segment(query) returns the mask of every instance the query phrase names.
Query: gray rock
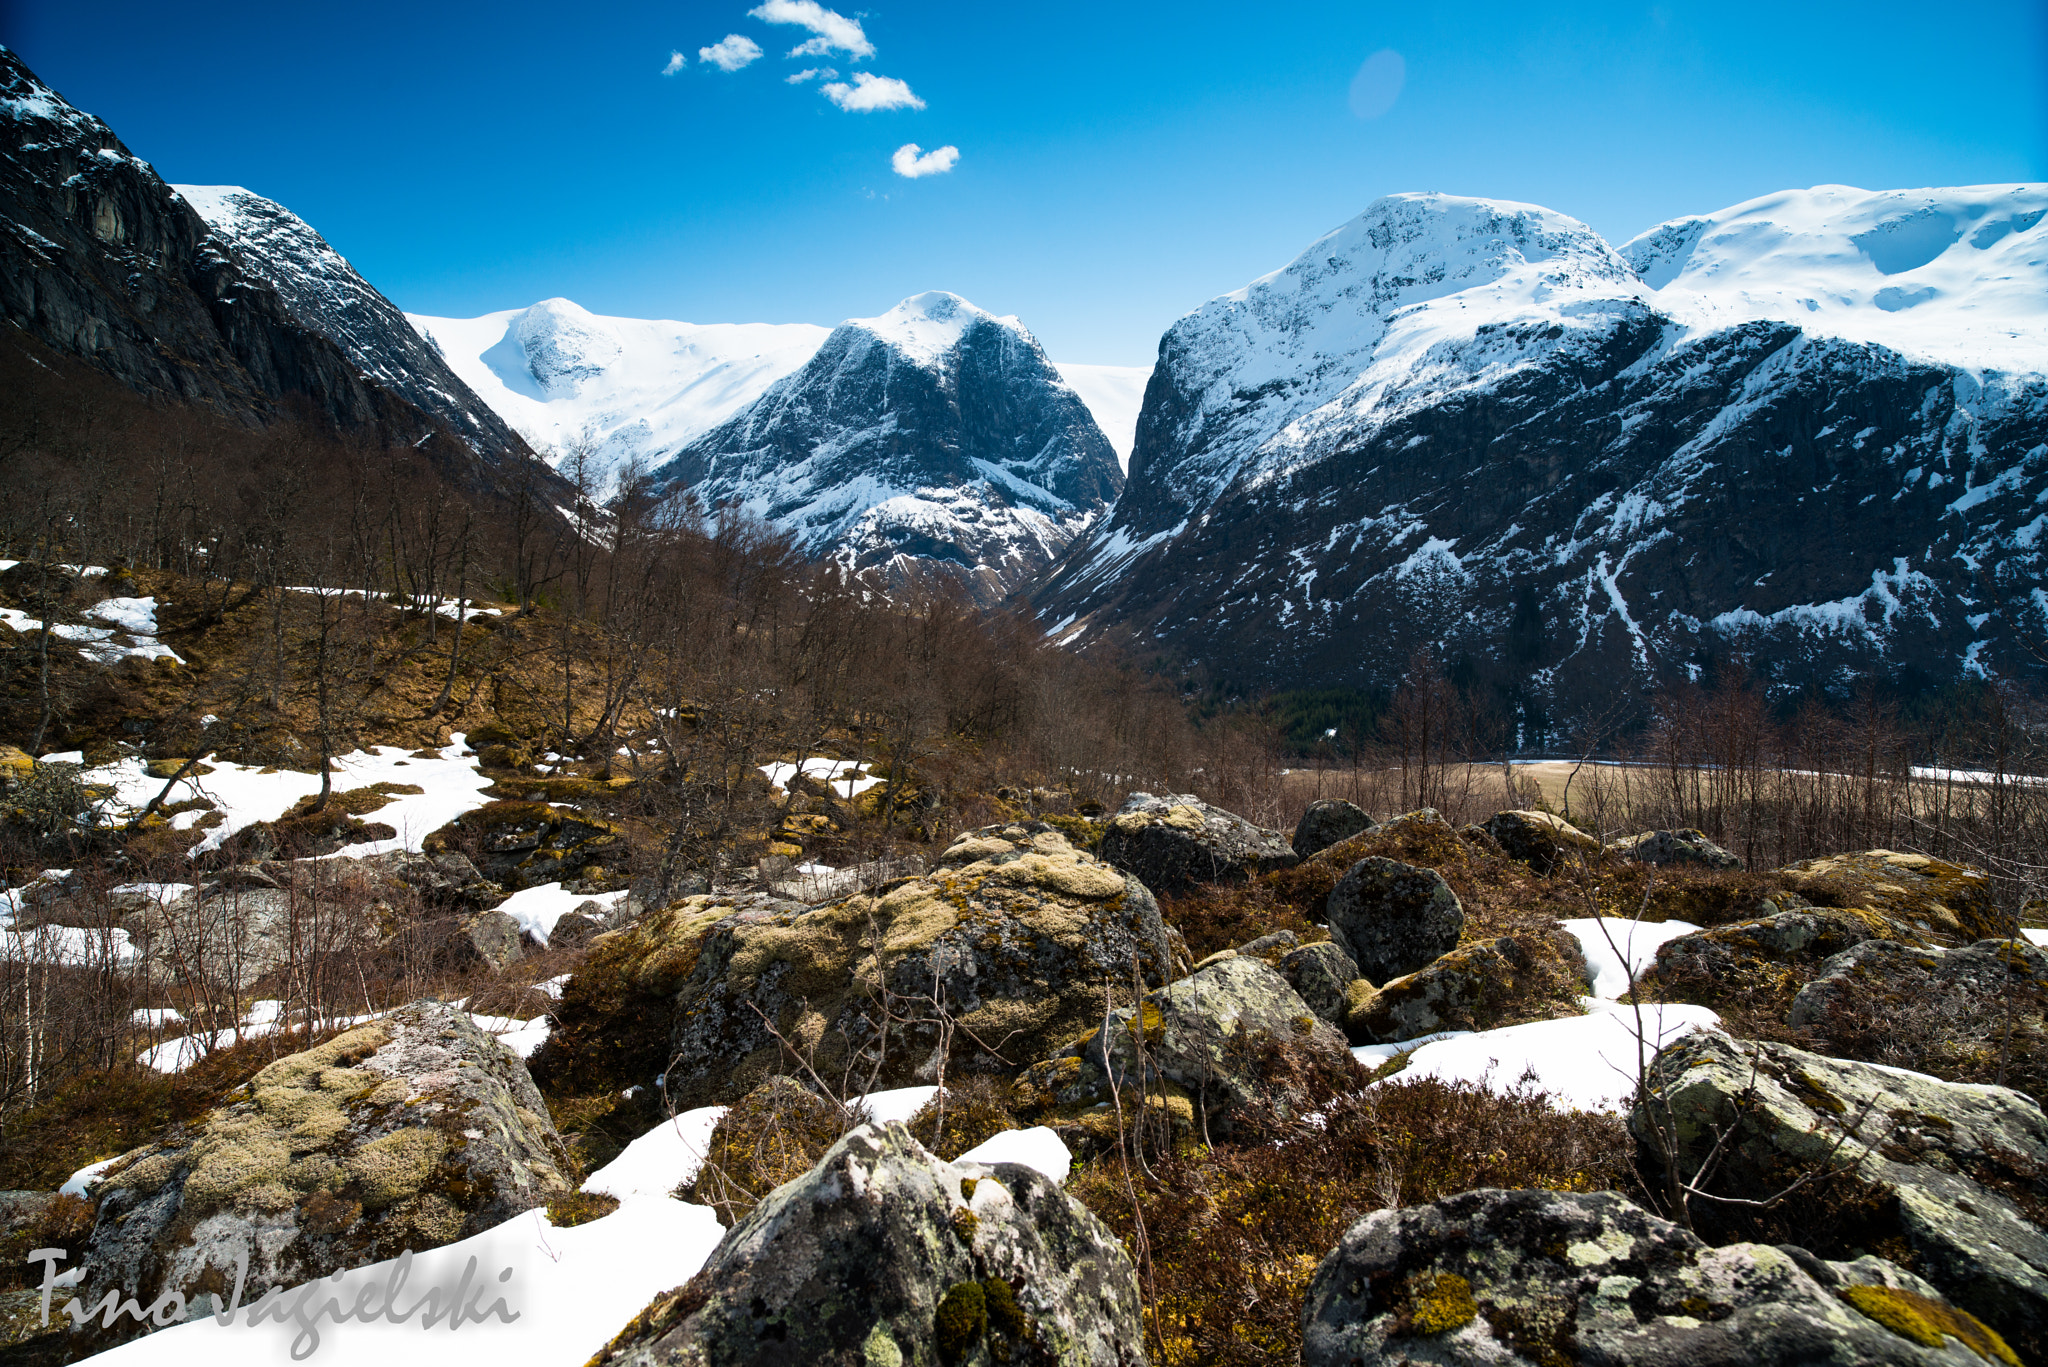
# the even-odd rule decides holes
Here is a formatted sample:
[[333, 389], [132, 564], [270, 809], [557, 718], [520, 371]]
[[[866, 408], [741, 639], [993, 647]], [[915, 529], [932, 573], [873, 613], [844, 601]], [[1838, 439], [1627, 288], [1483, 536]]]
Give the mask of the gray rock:
[[1721, 1132], [1726, 1134], [1711, 1190], [1759, 1200], [1828, 1158], [1847, 1124], [1861, 1122], [1833, 1161], [1855, 1162], [1854, 1177], [1873, 1191], [1875, 1208], [1913, 1254], [1917, 1270], [1944, 1294], [1995, 1329], [2028, 1361], [2042, 1361], [2048, 1346], [2048, 1234], [2021, 1209], [2048, 1206], [2048, 1118], [2030, 1098], [2004, 1087], [1952, 1085], [1928, 1077], [1815, 1055], [1786, 1045], [1733, 1040], [1715, 1031], [1688, 1035], [1659, 1054], [1649, 1073], [1655, 1100], [1636, 1105], [1630, 1126], [1651, 1156], [1661, 1156], [1666, 1134], [1675, 1140], [1675, 1152], [1662, 1159], [1696, 1174]]
[[317, 953], [336, 954], [373, 946], [379, 929], [361, 901], [353, 898], [308, 896], [298, 890], [237, 883], [162, 902], [152, 899], [128, 917], [126, 923], [151, 972], [225, 984], [247, 985], [280, 968]]
[[1177, 893], [1204, 883], [1240, 882], [1259, 871], [1291, 867], [1300, 861], [1283, 833], [1260, 827], [1191, 795], [1156, 796], [1134, 792], [1108, 825], [1099, 846], [1101, 859], [1134, 875], [1155, 893]]
[[1351, 982], [1360, 976], [1356, 961], [1335, 941], [1323, 941], [1293, 950], [1280, 960], [1279, 971], [1316, 1016], [1334, 1024], [1342, 1020], [1345, 1007], [1345, 993]]
[[1583, 1363], [1609, 1367], [1931, 1367], [1983, 1367], [1986, 1360], [1957, 1338], [1941, 1336], [1933, 1347], [1905, 1337], [1857, 1307], [1859, 1301], [1886, 1315], [1896, 1306], [1950, 1319], [1967, 1333], [1978, 1333], [1928, 1284], [1877, 1257], [1830, 1263], [1798, 1249], [1742, 1242], [1718, 1249], [1610, 1192], [1578, 1194], [1480, 1189], [1421, 1206], [1373, 1213], [1352, 1227], [1316, 1271], [1304, 1302], [1302, 1367], [1387, 1367], [1418, 1362], [1450, 1367], [1498, 1367], [1526, 1363]]
[[1742, 861], [1731, 852], [1709, 840], [1701, 830], [1691, 828], [1653, 830], [1619, 840], [1606, 846], [1609, 854], [1643, 864], [1655, 866], [1691, 866], [1725, 870], [1741, 869]]
[[1510, 857], [1526, 862], [1539, 874], [1549, 874], [1565, 859], [1573, 854], [1596, 856], [1603, 852], [1600, 842], [1554, 814], [1532, 810], [1514, 810], [1497, 813], [1481, 825]]
[[1291, 843], [1294, 852], [1303, 860], [1360, 833], [1373, 829], [1376, 824], [1364, 810], [1347, 801], [1328, 799], [1311, 802], [1297, 824]]
[[97, 1185], [98, 1213], [83, 1260], [89, 1269], [81, 1291], [89, 1305], [113, 1287], [144, 1302], [175, 1289], [191, 1301], [225, 1274], [231, 1287], [237, 1252], [248, 1257], [248, 1287], [287, 1286], [413, 1250], [433, 1248], [481, 1232], [569, 1190], [569, 1157], [522, 1062], [455, 1007], [427, 999], [265, 1067], [233, 1102], [118, 1160]]
[[1765, 962], [1786, 963], [1824, 960], [1872, 937], [1870, 931], [1859, 918], [1821, 909], [1785, 910], [1757, 918], [1713, 927], [1666, 941], [1657, 950], [1657, 972], [1664, 977], [1726, 975], [1738, 966]]
[[479, 955], [493, 970], [501, 970], [524, 955], [526, 943], [524, 932], [517, 921], [504, 911], [490, 910], [481, 913], [469, 922], [465, 930], [466, 937]]
[[1361, 976], [1378, 985], [1420, 969], [1457, 946], [1464, 923], [1464, 910], [1454, 891], [1435, 870], [1413, 866], [1389, 858], [1374, 856], [1362, 859], [1348, 869], [1329, 894], [1325, 913], [1333, 939], [1353, 957]]
[[1580, 1010], [1567, 990], [1585, 991], [1589, 974], [1582, 949], [1576, 937], [1560, 928], [1462, 944], [1423, 968], [1383, 984], [1369, 999], [1355, 1004], [1342, 1017], [1347, 1034], [1361, 1043], [1394, 1043], [1448, 1030], [1486, 1030], [1517, 1020], [1552, 1018]]
[[1005, 1362], [1083, 1367], [1141, 1367], [1146, 1360], [1136, 1274], [1118, 1238], [1041, 1172], [1015, 1164], [944, 1163], [920, 1146], [901, 1123], [861, 1125], [836, 1142], [808, 1174], [776, 1189], [729, 1232], [693, 1281], [655, 1300], [591, 1363], [626, 1367], [767, 1367], [803, 1363], [928, 1367]]
[[1302, 1088], [1303, 1067], [1269, 1077], [1270, 1053], [1276, 1049], [1295, 1055], [1298, 1061], [1340, 1077], [1349, 1074], [1352, 1063], [1344, 1037], [1317, 1015], [1281, 974], [1257, 958], [1239, 955], [1215, 961], [1200, 971], [1146, 996], [1143, 1022], [1146, 1069], [1140, 1072], [1129, 1007], [1116, 1011], [1107, 1031], [1099, 1028], [1078, 1050], [1087, 1069], [1114, 1074], [1119, 1086], [1132, 1091], [1166, 1082], [1184, 1091], [1192, 1104], [1205, 1110], [1211, 1129], [1227, 1134], [1253, 1108], [1284, 1119], [1304, 1113], [1325, 1099]]
[[1960, 948], [1921, 947], [1868, 938], [1826, 960], [1817, 976], [1794, 997], [1786, 1017], [1793, 1027], [1815, 1026], [1824, 1030], [1845, 1013], [1893, 1013], [1933, 1004], [1952, 1012], [1977, 1016], [1980, 1025], [1993, 1031], [2000, 1026], [2000, 1007], [2009, 995], [2019, 1012], [2038, 1022], [2048, 990], [2048, 954], [2026, 940], [1985, 940]]
[[[599, 914], [592, 914], [579, 909], [564, 913], [548, 933], [547, 948], [580, 948], [586, 946], [607, 928], [607, 919], [600, 908]], [[587, 902], [584, 906], [595, 905]]]
[[1238, 947], [1235, 952], [1260, 957], [1284, 954], [1298, 947], [1300, 943], [1300, 936], [1289, 929], [1260, 936]]

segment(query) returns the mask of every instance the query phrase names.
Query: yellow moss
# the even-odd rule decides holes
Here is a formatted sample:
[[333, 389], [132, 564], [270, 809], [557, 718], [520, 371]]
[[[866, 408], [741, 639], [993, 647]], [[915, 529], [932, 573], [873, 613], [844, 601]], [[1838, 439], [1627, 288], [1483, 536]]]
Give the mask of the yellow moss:
[[1075, 857], [1055, 858], [1034, 852], [997, 867], [989, 874], [990, 881], [1020, 883], [1049, 889], [1078, 899], [1101, 900], [1120, 895], [1126, 890], [1123, 877], [1108, 866], [1095, 863], [1082, 863]]
[[1472, 1322], [1477, 1315], [1478, 1309], [1469, 1280], [1456, 1274], [1438, 1274], [1430, 1285], [1414, 1298], [1412, 1312], [1414, 1331], [1419, 1334], [1434, 1334], [1454, 1330]]
[[222, 1207], [241, 1191], [281, 1180], [290, 1165], [290, 1151], [278, 1133], [267, 1131], [247, 1117], [239, 1117], [245, 1124], [217, 1123], [212, 1132], [193, 1148], [194, 1167], [183, 1189], [183, 1209], [196, 1214]]
[[1969, 1313], [1902, 1289], [1879, 1286], [1856, 1286], [1841, 1292], [1844, 1299], [1861, 1313], [1900, 1336], [1927, 1347], [1940, 1348], [1945, 1335], [1956, 1338], [1985, 1360], [2021, 1367], [2018, 1358], [1998, 1334]]
[[991, 837], [979, 837], [969, 833], [954, 841], [941, 856], [941, 862], [950, 865], [965, 865], [1006, 855], [1013, 852], [1015, 848], [1009, 841]]
[[361, 1146], [344, 1160], [344, 1168], [359, 1185], [365, 1210], [379, 1210], [417, 1192], [445, 1151], [447, 1140], [436, 1130], [410, 1127], [399, 1129]]

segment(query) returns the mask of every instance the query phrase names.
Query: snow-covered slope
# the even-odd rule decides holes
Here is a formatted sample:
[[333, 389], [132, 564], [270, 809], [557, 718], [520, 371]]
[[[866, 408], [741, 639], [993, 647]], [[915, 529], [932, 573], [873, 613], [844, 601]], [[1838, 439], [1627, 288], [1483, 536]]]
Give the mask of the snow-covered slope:
[[1154, 368], [1054, 362], [1056, 369], [1087, 405], [1097, 424], [1117, 454], [1120, 464], [1127, 468], [1134, 442], [1137, 420], [1142, 407], [1145, 389]]
[[364, 279], [318, 233], [284, 206], [237, 186], [173, 186], [251, 275], [274, 289], [298, 324], [336, 344], [367, 378], [443, 422], [479, 453], [506, 454], [522, 450], [520, 443], [491, 407], [481, 401], [418, 336], [396, 307]]
[[1069, 640], [1111, 624], [1250, 683], [1389, 683], [1416, 646], [1433, 645], [1540, 697], [1689, 669], [1733, 648], [1751, 652], [1783, 682], [1837, 688], [1863, 674], [2034, 670], [2023, 642], [2048, 628], [2041, 543], [2048, 506], [2048, 186], [1870, 193], [1833, 187], [1789, 193], [1653, 230], [1618, 252], [1583, 224], [1535, 206], [1434, 195], [1389, 196], [1276, 271], [1183, 317], [1162, 340], [1122, 498], [1032, 594]]
[[930, 292], [909, 298], [879, 317], [843, 322], [800, 370], [775, 383], [759, 401], [680, 450], [661, 474], [695, 491], [707, 506], [735, 506], [789, 531], [807, 552], [892, 579], [917, 565], [940, 565], [964, 573], [985, 600], [1002, 596], [1042, 570], [1115, 497], [1123, 478], [1114, 453], [1083, 402], [1016, 318], [994, 316], [947, 292]]
[[567, 299], [559, 298], [466, 320], [409, 314], [410, 323], [435, 346], [453, 371], [507, 422], [558, 461], [588, 432], [600, 471], [608, 476], [631, 459], [650, 466], [760, 397], [772, 383], [800, 367], [816, 352], [831, 330], [810, 324], [703, 324], [596, 316]]

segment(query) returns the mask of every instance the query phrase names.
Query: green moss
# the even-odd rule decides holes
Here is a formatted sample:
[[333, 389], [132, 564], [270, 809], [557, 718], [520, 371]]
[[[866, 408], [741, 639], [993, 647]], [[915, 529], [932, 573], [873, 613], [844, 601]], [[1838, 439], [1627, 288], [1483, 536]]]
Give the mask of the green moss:
[[1035, 1337], [1035, 1328], [1017, 1298], [1014, 1288], [1003, 1278], [987, 1278], [981, 1284], [984, 1292], [988, 1316], [991, 1327], [1013, 1340], [1026, 1343]]
[[979, 1218], [972, 1209], [962, 1208], [952, 1212], [951, 1223], [956, 1234], [965, 1242], [971, 1243], [979, 1225]]
[[608, 1215], [617, 1209], [619, 1202], [617, 1198], [605, 1193], [588, 1193], [577, 1191], [556, 1196], [547, 1203], [546, 1210], [548, 1221], [557, 1228], [566, 1228], [590, 1222]]
[[1904, 1338], [1930, 1348], [1941, 1348], [1944, 1337], [1955, 1337], [1985, 1360], [2021, 1367], [2018, 1358], [1998, 1334], [1969, 1313], [1902, 1289], [1879, 1286], [1856, 1286], [1842, 1292], [1843, 1299], [1866, 1316]]
[[962, 1361], [982, 1337], [989, 1321], [986, 1291], [980, 1282], [963, 1282], [948, 1289], [935, 1311], [934, 1340], [942, 1363], [951, 1364]]
[[1435, 1334], [1454, 1330], [1472, 1322], [1479, 1312], [1469, 1280], [1456, 1274], [1439, 1274], [1413, 1300], [1411, 1319], [1416, 1334]]

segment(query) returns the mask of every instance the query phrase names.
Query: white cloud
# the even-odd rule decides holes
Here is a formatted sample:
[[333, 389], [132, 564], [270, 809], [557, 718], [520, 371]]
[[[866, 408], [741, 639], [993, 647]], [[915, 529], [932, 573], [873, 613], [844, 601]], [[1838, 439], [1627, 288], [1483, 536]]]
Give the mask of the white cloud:
[[926, 103], [915, 95], [907, 83], [899, 79], [859, 72], [854, 74], [852, 85], [835, 82], [820, 87], [825, 96], [842, 109], [859, 112], [869, 112], [899, 108], [924, 109]]
[[703, 62], [715, 65], [725, 72], [734, 72], [748, 65], [762, 56], [762, 49], [750, 38], [737, 34], [728, 34], [720, 43], [699, 49], [699, 57]]
[[823, 68], [808, 68], [786, 77], [785, 82], [793, 85], [804, 83], [812, 79], [821, 77], [827, 80], [835, 79], [839, 73], [834, 69], [829, 67]]
[[751, 16], [769, 23], [798, 25], [811, 30], [815, 36], [791, 51], [788, 56], [826, 55], [835, 50], [844, 52], [856, 60], [874, 55], [874, 49], [858, 21], [850, 19], [811, 0], [767, 0], [749, 12]]
[[669, 60], [660, 73], [664, 76], [672, 76], [680, 72], [687, 63], [687, 59], [681, 51], [672, 51]]
[[1381, 49], [1367, 58], [1353, 78], [1348, 91], [1348, 103], [1353, 113], [1363, 119], [1376, 119], [1387, 113], [1398, 99], [1405, 83], [1405, 62], [1400, 53], [1390, 49]]
[[916, 178], [949, 172], [959, 159], [958, 147], [948, 145], [920, 155], [920, 146], [914, 143], [906, 143], [892, 155], [891, 163], [895, 173], [906, 178]]

